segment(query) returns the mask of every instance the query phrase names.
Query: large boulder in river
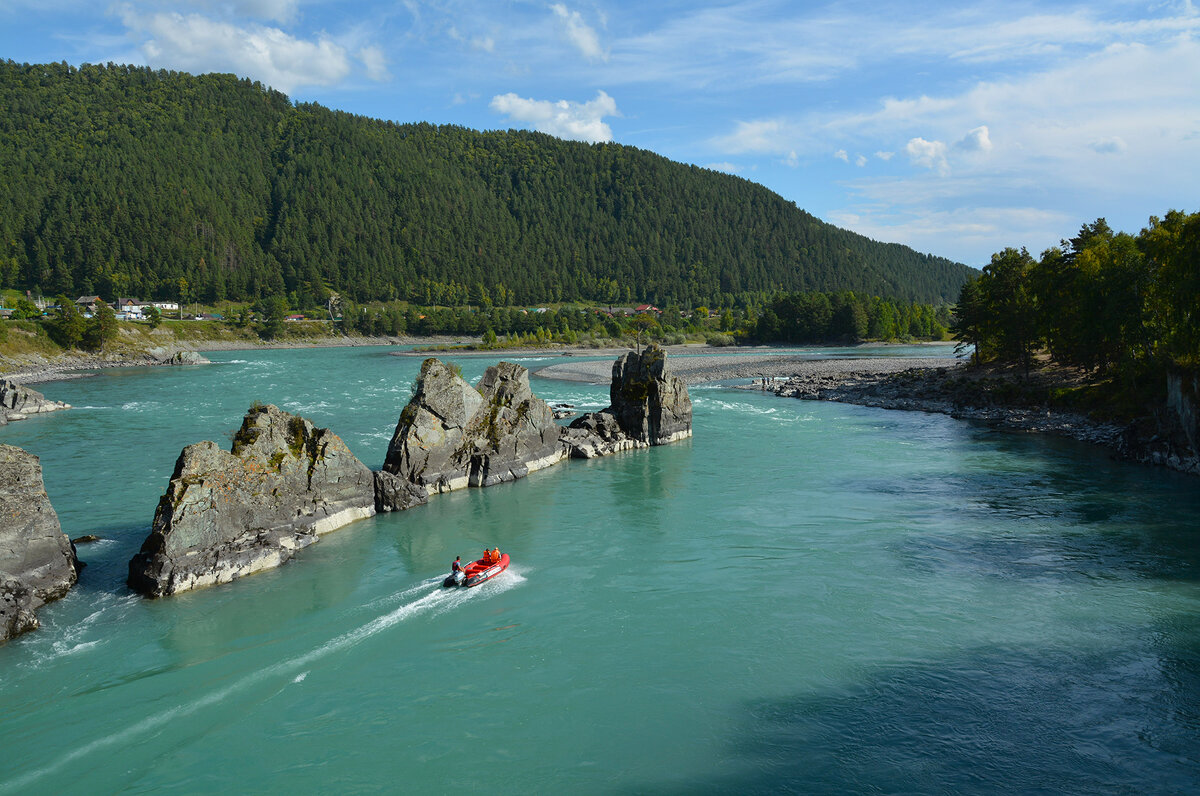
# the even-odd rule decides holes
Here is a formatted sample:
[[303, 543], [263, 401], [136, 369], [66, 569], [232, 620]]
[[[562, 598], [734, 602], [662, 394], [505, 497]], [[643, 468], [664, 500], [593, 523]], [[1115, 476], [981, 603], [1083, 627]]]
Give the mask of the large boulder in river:
[[45, 603], [63, 597], [76, 581], [79, 567], [74, 548], [62, 529], [44, 488], [41, 466], [38, 457], [14, 446], [0, 444], [0, 546], [0, 643], [17, 634], [39, 627], [35, 611]]
[[590, 458], [628, 449], [669, 443], [692, 436], [692, 406], [686, 384], [668, 371], [666, 353], [659, 346], [651, 344], [642, 352], [627, 352], [614, 363], [610, 394], [611, 406], [597, 413], [587, 413], [572, 422], [564, 434], [563, 441], [573, 458]]
[[316, 541], [319, 535], [375, 513], [374, 477], [371, 471], [352, 454], [338, 435], [270, 405], [256, 405], [248, 411], [228, 453], [207, 440], [187, 447], [181, 453], [166, 493], [161, 497], [150, 534], [130, 564], [129, 585], [137, 591], [155, 597], [224, 582], [284, 563], [298, 550]]
[[552, 408], [531, 393], [528, 369], [506, 361], [488, 368], [476, 388], [469, 385], [454, 369], [433, 358], [424, 361], [412, 399], [402, 412], [388, 450], [384, 471], [434, 492], [444, 492], [468, 486], [487, 486], [519, 478], [562, 460], [566, 453], [560, 443], [562, 428], [555, 423]]
[[58, 401], [48, 400], [41, 393], [7, 379], [0, 379], [0, 421], [26, 419], [28, 415], [72, 408], [68, 404]]
[[667, 353], [656, 344], [650, 344], [641, 353], [627, 352], [614, 363], [612, 382], [610, 388], [610, 411], [616, 418], [623, 431], [632, 438], [653, 445], [661, 445], [689, 437], [692, 433], [692, 406], [685, 382], [667, 371]]

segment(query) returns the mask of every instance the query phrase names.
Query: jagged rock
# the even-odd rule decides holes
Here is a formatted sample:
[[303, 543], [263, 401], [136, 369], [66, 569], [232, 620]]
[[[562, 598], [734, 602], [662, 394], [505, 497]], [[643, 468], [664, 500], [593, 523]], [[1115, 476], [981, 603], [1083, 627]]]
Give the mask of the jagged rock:
[[386, 471], [376, 471], [374, 475], [375, 500], [377, 512], [388, 512], [405, 510], [414, 506], [428, 503], [428, 493], [424, 486], [413, 483]]
[[63, 533], [56, 514], [45, 491], [39, 457], [13, 446], [0, 445], [0, 536], [0, 642], [17, 634], [39, 627], [35, 611], [44, 603], [63, 597], [77, 580], [79, 563], [69, 538]]
[[327, 429], [316, 428], [307, 420], [269, 405], [251, 407], [228, 453], [210, 441], [184, 447], [166, 492], [160, 500], [150, 535], [130, 564], [129, 585], [137, 591], [155, 597], [224, 582], [284, 563], [298, 550], [316, 541], [319, 535], [375, 513], [374, 474], [353, 455], [338, 436]]
[[54, 411], [71, 408], [69, 404], [58, 401], [47, 400], [41, 393], [7, 379], [0, 379], [0, 421], [27, 419], [27, 415]]
[[625, 450], [649, 447], [649, 443], [634, 439], [625, 434], [614, 415], [607, 410], [602, 412], [584, 413], [564, 430], [563, 443], [567, 446], [569, 454], [572, 458], [594, 458], [608, 455]]
[[666, 354], [659, 346], [651, 344], [642, 353], [628, 352], [614, 362], [610, 394], [611, 406], [598, 413], [587, 413], [572, 422], [564, 434], [563, 441], [573, 458], [591, 458], [634, 448], [665, 444], [692, 436], [692, 406], [684, 380], [670, 374], [666, 364]]
[[483, 397], [454, 371], [436, 358], [424, 360], [415, 385], [413, 397], [402, 411], [385, 459], [384, 471], [436, 491], [446, 491], [467, 486], [469, 460], [458, 454], [468, 446], [464, 434], [469, 422], [483, 404]]
[[559, 441], [562, 430], [555, 422], [551, 408], [531, 393], [528, 369], [512, 363], [502, 362], [487, 369], [476, 388], [472, 388], [459, 374], [438, 359], [424, 361], [412, 399], [402, 412], [388, 451], [383, 470], [434, 492], [444, 492], [468, 486], [488, 486], [521, 477], [562, 460], [566, 453]]
[[611, 405], [608, 410], [615, 416], [622, 430], [631, 438], [654, 445], [666, 444], [692, 435], [692, 406], [685, 382], [667, 371], [667, 353], [656, 344], [649, 344], [642, 353], [627, 352], [614, 363], [610, 395]]

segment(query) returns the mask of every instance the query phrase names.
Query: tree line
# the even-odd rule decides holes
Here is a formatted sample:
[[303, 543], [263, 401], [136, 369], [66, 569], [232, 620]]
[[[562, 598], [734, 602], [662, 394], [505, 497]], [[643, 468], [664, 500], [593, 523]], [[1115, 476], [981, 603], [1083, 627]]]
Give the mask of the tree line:
[[1169, 368], [1200, 370], [1200, 214], [1172, 210], [1163, 217], [1152, 217], [1138, 235], [1113, 231], [1103, 217], [1083, 226], [1078, 234], [1034, 258], [1026, 249], [1007, 248], [993, 255], [981, 275], [963, 285], [955, 312], [954, 330], [958, 340], [974, 346], [978, 360], [1018, 364], [1028, 370], [1040, 353], [1055, 362], [1113, 378], [1131, 389]]
[[201, 75], [116, 65], [21, 64], [2, 60], [0, 71], [0, 229], [0, 285], [44, 294], [123, 296], [207, 303], [250, 302], [282, 295], [295, 307], [322, 306], [332, 291], [358, 303], [402, 301], [420, 305], [507, 307], [578, 302], [724, 307], [763, 304], [779, 292], [847, 292], [935, 304], [951, 301], [972, 271], [965, 266], [894, 244], [883, 244], [825, 223], [759, 185], [627, 146], [573, 142], [524, 131], [480, 132], [454, 126], [380, 121], [290, 101], [285, 95], [231, 75]]

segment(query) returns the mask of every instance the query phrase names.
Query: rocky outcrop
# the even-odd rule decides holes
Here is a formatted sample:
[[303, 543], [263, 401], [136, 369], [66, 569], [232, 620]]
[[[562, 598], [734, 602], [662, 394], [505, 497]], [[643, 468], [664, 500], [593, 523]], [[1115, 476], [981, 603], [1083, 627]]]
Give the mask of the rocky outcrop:
[[559, 441], [562, 430], [555, 422], [551, 408], [531, 393], [528, 369], [512, 363], [502, 362], [487, 369], [476, 388], [468, 384], [455, 369], [431, 357], [423, 363], [411, 401], [402, 412], [387, 453], [383, 471], [433, 492], [444, 492], [469, 486], [488, 486], [518, 478], [561, 461], [566, 454]]
[[424, 486], [413, 483], [389, 472], [381, 470], [374, 473], [375, 504], [377, 512], [388, 512], [405, 510], [414, 506], [428, 503], [428, 493]]
[[0, 379], [0, 423], [15, 420], [26, 419], [29, 415], [54, 411], [71, 408], [69, 404], [58, 401], [47, 400], [41, 393], [7, 379]]
[[157, 347], [147, 351], [147, 357], [151, 360], [152, 364], [176, 366], [189, 365], [211, 364], [210, 360], [194, 350], [182, 350], [169, 347]]
[[641, 353], [627, 352], [614, 363], [610, 395], [611, 406], [598, 413], [587, 413], [572, 422], [564, 434], [563, 441], [573, 458], [591, 458], [629, 449], [665, 444], [689, 437], [692, 433], [692, 406], [686, 384], [668, 371], [666, 354], [659, 346], [651, 344]]
[[682, 380], [668, 372], [666, 352], [655, 344], [650, 344], [640, 353], [628, 352], [614, 363], [612, 383], [610, 389], [610, 411], [616, 418], [623, 431], [633, 439], [653, 445], [666, 444], [692, 436], [692, 406], [686, 385]]
[[375, 480], [371, 471], [354, 456], [336, 434], [270, 405], [256, 405], [248, 411], [228, 453], [209, 441], [187, 446], [181, 453], [166, 493], [161, 497], [150, 534], [130, 564], [129, 585], [139, 592], [156, 597], [223, 582], [285, 563], [295, 552], [316, 541], [319, 535], [375, 513]]
[[39, 627], [35, 611], [45, 603], [63, 597], [77, 580], [79, 565], [73, 546], [61, 527], [44, 488], [39, 458], [17, 447], [0, 444], [0, 593], [0, 643], [17, 634]]

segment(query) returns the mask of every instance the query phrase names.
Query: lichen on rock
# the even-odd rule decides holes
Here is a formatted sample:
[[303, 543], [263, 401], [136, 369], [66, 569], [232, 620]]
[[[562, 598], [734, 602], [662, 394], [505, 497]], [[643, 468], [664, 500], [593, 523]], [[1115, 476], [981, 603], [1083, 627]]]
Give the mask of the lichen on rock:
[[298, 550], [316, 541], [319, 535], [375, 513], [374, 476], [331, 430], [315, 428], [311, 422], [272, 406], [255, 404], [247, 413], [228, 453], [209, 440], [185, 447], [181, 453], [166, 492], [160, 500], [150, 534], [130, 564], [129, 586], [149, 596], [164, 596], [200, 586], [221, 583], [284, 563]]

